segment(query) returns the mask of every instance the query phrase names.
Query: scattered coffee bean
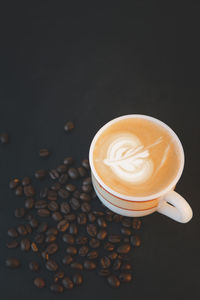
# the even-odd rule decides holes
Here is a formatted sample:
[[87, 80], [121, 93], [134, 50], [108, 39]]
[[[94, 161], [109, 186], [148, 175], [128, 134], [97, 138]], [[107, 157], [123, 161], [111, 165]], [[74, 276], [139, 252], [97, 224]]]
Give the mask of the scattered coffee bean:
[[129, 243], [130, 241], [129, 237], [127, 236], [126, 235], [123, 239], [123, 243]]
[[92, 271], [91, 270], [97, 269], [96, 268], [96, 263], [91, 260], [85, 260], [84, 263], [84, 269]]
[[64, 164], [60, 164], [62, 165], [57, 166], [57, 171], [61, 174], [65, 173], [67, 170], [67, 166]]
[[130, 228], [122, 227], [121, 229], [121, 233], [124, 235], [129, 236], [133, 233], [132, 232]]
[[80, 176], [83, 177], [85, 177], [87, 175], [87, 171], [82, 167], [77, 168], [78, 171]]
[[69, 222], [73, 222], [76, 218], [76, 215], [72, 213], [73, 214], [67, 214], [65, 217], [65, 219], [69, 221]]
[[81, 193], [80, 195], [80, 199], [84, 201], [91, 201], [91, 196], [89, 194], [85, 193]]
[[13, 227], [11, 228], [9, 228], [7, 232], [9, 234], [7, 235], [13, 238], [19, 237], [18, 236], [17, 230]]
[[72, 281], [69, 277], [65, 277], [64, 279], [63, 277], [62, 283], [64, 287], [64, 288], [69, 289], [73, 289], [74, 285]]
[[27, 233], [28, 233], [26, 228], [23, 224], [19, 224], [21, 225], [18, 225], [17, 230], [19, 234], [23, 236], [27, 235]]
[[111, 275], [107, 277], [107, 280], [110, 286], [116, 288], [118, 288], [120, 286], [120, 282], [118, 278], [116, 277], [118, 276], [112, 275]]
[[6, 248], [12, 249], [18, 247], [19, 243], [15, 240], [13, 240], [8, 242], [7, 242], [6, 246], [8, 247]]
[[76, 190], [76, 186], [72, 184], [71, 185], [70, 183], [66, 185], [65, 188], [66, 190], [70, 192], [74, 192]]
[[57, 284], [55, 283], [50, 286], [50, 290], [55, 293], [62, 293], [64, 290], [63, 286], [61, 284]]
[[79, 173], [77, 169], [73, 167], [71, 167], [70, 169], [69, 167], [68, 174], [71, 179], [78, 179], [79, 177]]
[[62, 202], [60, 206], [60, 211], [64, 214], [69, 214], [70, 210], [70, 205], [68, 203], [64, 202]]
[[132, 279], [132, 275], [129, 273], [121, 273], [119, 276], [120, 281], [122, 282], [126, 282], [126, 283], [131, 281]]
[[52, 180], [58, 179], [60, 176], [59, 172], [55, 169], [53, 169], [49, 171], [49, 175]]
[[41, 254], [42, 258], [46, 260], [47, 262], [49, 259], [49, 255], [46, 251], [42, 251]]
[[69, 225], [69, 222], [66, 220], [64, 219], [60, 221], [57, 225], [57, 227], [58, 231], [63, 232], [64, 232], [68, 229]]
[[78, 274], [74, 274], [72, 280], [73, 278], [73, 283], [78, 286], [82, 284], [83, 280], [83, 278], [81, 274], [77, 273]]
[[67, 121], [64, 126], [64, 131], [68, 132], [72, 130], [73, 128], [74, 130], [74, 123], [71, 121]]
[[11, 189], [15, 189], [20, 183], [20, 180], [16, 178], [15, 178], [11, 180], [10, 180], [9, 184], [9, 188]]
[[62, 239], [64, 242], [69, 244], [72, 245], [74, 244], [75, 240], [73, 235], [65, 233], [64, 235], [63, 233]]
[[138, 235], [134, 235], [130, 237], [130, 241], [131, 245], [135, 247], [139, 247], [141, 245], [141, 241], [139, 236]]
[[63, 199], [67, 199], [69, 196], [70, 195], [68, 191], [62, 188], [62, 190], [61, 188], [58, 192], [59, 197], [61, 197]]
[[0, 142], [3, 144], [8, 144], [9, 140], [9, 137], [7, 133], [1, 133], [0, 136]]
[[105, 269], [109, 268], [111, 264], [111, 261], [109, 257], [105, 256], [103, 256], [100, 260], [101, 267]]
[[48, 204], [47, 208], [51, 211], [54, 212], [59, 210], [59, 204], [55, 201], [50, 201]]
[[44, 148], [42, 149], [40, 149], [39, 152], [39, 156], [43, 158], [45, 158], [49, 156], [50, 154], [49, 150]]
[[71, 255], [67, 255], [62, 259], [62, 263], [65, 265], [68, 265], [72, 263], [73, 259]]
[[92, 183], [91, 177], [88, 177], [84, 179], [82, 183], [84, 185], [88, 185]]
[[37, 215], [41, 217], [49, 217], [50, 215], [50, 211], [49, 210], [44, 208], [45, 209], [38, 209], [37, 211]]
[[87, 257], [88, 259], [92, 260], [97, 258], [98, 256], [98, 252], [95, 250], [88, 252]]
[[76, 255], [77, 254], [77, 250], [74, 246], [70, 246], [66, 248], [66, 252], [71, 255]]
[[34, 279], [34, 285], [38, 288], [44, 288], [45, 286], [45, 282], [43, 278], [40, 278], [38, 277]]
[[59, 178], [59, 183], [63, 185], [64, 184], [68, 181], [68, 174], [62, 174]]
[[39, 263], [35, 261], [33, 261], [29, 262], [29, 266], [28, 264], [30, 270], [34, 272], [38, 272], [40, 268]]
[[50, 188], [52, 191], [57, 191], [61, 188], [61, 184], [58, 182], [56, 182], [52, 184]]
[[59, 271], [56, 272], [54, 276], [54, 281], [55, 283], [59, 281], [59, 279], [60, 279], [64, 278], [65, 274], [64, 271], [59, 270]]
[[92, 190], [92, 186], [90, 185], [82, 185], [82, 188], [81, 186], [82, 191], [86, 193], [90, 193]]
[[19, 267], [20, 267], [21, 263], [20, 263], [19, 259], [15, 258], [7, 258], [5, 262], [6, 267], [13, 269], [15, 269]]
[[36, 209], [45, 208], [47, 207], [47, 201], [45, 200], [40, 200], [36, 201], [34, 206]]
[[105, 239], [107, 235], [107, 231], [104, 229], [100, 229], [98, 233], [97, 234], [97, 238], [100, 240], [104, 240]]
[[47, 197], [48, 191], [48, 187], [45, 187], [41, 189], [40, 192], [40, 198], [44, 199], [45, 198]]
[[89, 250], [88, 246], [84, 245], [82, 246], [81, 246], [79, 250], [79, 254], [81, 257], [85, 257], [87, 254]]
[[127, 263], [123, 263], [121, 267], [121, 270], [127, 271], [131, 270], [131, 264]]
[[38, 179], [42, 180], [43, 179], [47, 176], [47, 171], [43, 169], [41, 169], [36, 171], [35, 172], [35, 178]]
[[104, 246], [104, 249], [108, 251], [113, 251], [115, 246], [113, 246], [115, 245], [109, 242], [106, 242]]
[[41, 234], [38, 234], [34, 237], [34, 241], [38, 244], [42, 244], [44, 240], [44, 234], [40, 233]]
[[115, 223], [119, 223], [120, 221], [120, 215], [114, 214], [113, 216], [113, 220]]
[[15, 217], [20, 218], [24, 217], [25, 213], [25, 209], [23, 208], [16, 208], [14, 212]]
[[54, 260], [50, 259], [46, 262], [46, 264], [45, 265], [47, 269], [47, 270], [52, 271], [56, 271], [58, 269], [58, 265]]
[[31, 218], [31, 220], [29, 222], [32, 228], [37, 228], [39, 223], [37, 219], [35, 218]]
[[72, 269], [81, 270], [79, 271], [83, 270], [83, 265], [80, 263], [76, 262], [72, 262], [70, 265], [70, 266]]
[[112, 252], [108, 254], [108, 257], [112, 260], [113, 260], [117, 259], [118, 255], [116, 252]]
[[34, 199], [32, 198], [27, 198], [25, 201], [25, 208], [30, 209], [32, 209], [34, 205]]
[[122, 226], [126, 227], [127, 228], [131, 227], [132, 223], [132, 219], [127, 217], [124, 217], [121, 222]]
[[17, 196], [22, 196], [23, 194], [23, 187], [21, 186], [17, 186], [15, 190], [16, 197]]
[[47, 197], [48, 200], [51, 201], [56, 201], [57, 199], [57, 192], [53, 190], [48, 190]]
[[57, 211], [52, 213], [52, 217], [55, 221], [59, 221], [63, 219], [63, 217], [61, 213]]
[[85, 213], [80, 213], [77, 217], [77, 223], [80, 225], [85, 225], [87, 222], [87, 217]]
[[88, 224], [86, 230], [87, 228], [87, 232], [91, 237], [95, 237], [97, 234], [97, 228], [95, 224]]
[[21, 182], [23, 186], [29, 185], [31, 183], [31, 179], [29, 177], [25, 177], [21, 180], [23, 181]]
[[58, 248], [58, 245], [56, 243], [52, 243], [48, 245], [46, 249], [46, 254], [47, 252], [50, 256], [51, 255], [57, 252]]
[[38, 252], [39, 249], [38, 248], [37, 244], [34, 242], [31, 243], [31, 248], [33, 252]]
[[107, 224], [104, 218], [102, 217], [98, 217], [97, 219], [97, 223], [99, 227], [106, 228], [107, 226]]
[[89, 170], [90, 169], [89, 160], [88, 159], [84, 159], [82, 162], [82, 165], [85, 169]]
[[98, 271], [98, 275], [102, 277], [106, 277], [110, 275], [111, 273], [110, 269], [101, 269]]
[[119, 270], [121, 266], [121, 262], [122, 263], [120, 259], [117, 258], [114, 262], [112, 266], [112, 269], [115, 271]]
[[133, 218], [132, 223], [132, 228], [136, 230], [139, 230], [141, 227], [141, 220], [137, 218]]
[[92, 248], [99, 248], [100, 246], [100, 241], [98, 239], [92, 238], [89, 240], [89, 246]]
[[88, 237], [84, 236], [78, 236], [76, 239], [76, 244], [81, 245], [83, 245], [87, 243], [88, 241]]
[[66, 157], [63, 162], [66, 166], [68, 166], [72, 165], [74, 161], [72, 157]]
[[32, 185], [28, 185], [24, 187], [24, 192], [25, 196], [29, 197], [33, 197], [35, 194], [35, 190], [33, 186]]
[[78, 232], [78, 228], [76, 224], [75, 223], [71, 223], [69, 227], [69, 230], [68, 230], [70, 234], [76, 235]]
[[129, 252], [131, 249], [130, 245], [128, 244], [123, 244], [119, 246], [118, 245], [117, 252], [121, 254], [125, 254]]
[[121, 239], [121, 236], [119, 235], [108, 235], [108, 241], [112, 243], [120, 243]]
[[49, 228], [46, 232], [46, 235], [55, 235], [55, 237], [58, 233], [58, 230], [56, 228], [52, 227], [53, 228]]
[[47, 243], [51, 243], [55, 241], [57, 237], [54, 235], [47, 235], [45, 239], [46, 244]]
[[87, 213], [91, 211], [91, 205], [87, 202], [85, 202], [81, 204], [81, 208], [82, 212], [86, 212]]
[[20, 245], [22, 251], [29, 251], [31, 246], [30, 240], [26, 238], [25, 238], [21, 240]]
[[74, 197], [72, 197], [69, 201], [70, 204], [72, 209], [75, 210], [79, 209], [80, 207], [80, 203], [78, 199]]
[[88, 214], [88, 221], [92, 223], [94, 223], [96, 219], [96, 216], [91, 212], [89, 213]]

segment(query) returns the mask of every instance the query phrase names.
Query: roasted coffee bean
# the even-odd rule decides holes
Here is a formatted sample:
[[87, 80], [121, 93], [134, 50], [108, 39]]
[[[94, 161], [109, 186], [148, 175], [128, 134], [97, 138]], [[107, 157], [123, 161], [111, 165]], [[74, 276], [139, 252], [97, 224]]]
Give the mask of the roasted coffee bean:
[[35, 178], [40, 180], [44, 179], [47, 175], [47, 171], [43, 169], [42, 169], [35, 171]]
[[65, 216], [66, 217], [64, 218], [70, 222], [74, 221], [76, 219], [76, 215], [74, 214], [68, 214]]
[[76, 190], [76, 186], [72, 184], [71, 185], [70, 183], [66, 185], [65, 188], [66, 190], [70, 192], [74, 192]]
[[40, 149], [39, 152], [39, 156], [43, 158], [48, 157], [50, 154], [49, 150], [44, 148], [42, 149]]
[[73, 259], [71, 255], [67, 255], [62, 259], [62, 263], [65, 265], [68, 265], [72, 263]]
[[122, 227], [121, 230], [120, 230], [123, 235], [129, 236], [133, 233], [132, 232], [130, 228]]
[[91, 177], [88, 177], [84, 179], [82, 183], [84, 185], [88, 185], [92, 183]]
[[3, 144], [8, 144], [9, 140], [9, 137], [7, 133], [1, 133], [0, 136], [0, 142]]
[[64, 127], [64, 131], [67, 132], [72, 131], [70, 130], [74, 129], [74, 123], [71, 121], [69, 121], [65, 123]]
[[117, 258], [114, 262], [112, 266], [112, 269], [115, 271], [119, 270], [121, 266], [122, 263], [120, 259]]
[[85, 202], [81, 204], [81, 208], [82, 212], [86, 212], [87, 213], [91, 211], [91, 205], [87, 202]]
[[65, 277], [64, 279], [63, 277], [62, 283], [64, 287], [65, 288], [71, 290], [69, 289], [73, 289], [74, 285], [72, 281], [69, 277]]
[[53, 169], [49, 171], [49, 176], [50, 176], [52, 180], [58, 179], [60, 176], [59, 172], [55, 169]]
[[33, 216], [30, 212], [25, 215], [25, 219], [29, 221], [33, 218]]
[[[91, 198], [94, 199], [97, 197], [96, 192], [93, 190], [91, 193]], [[103, 204], [102, 203], [102, 205], [103, 205]]]
[[133, 218], [132, 223], [132, 228], [136, 230], [139, 230], [141, 227], [141, 220], [137, 218]]
[[49, 217], [50, 215], [50, 211], [48, 209], [44, 208], [45, 209], [38, 209], [37, 211], [37, 215], [41, 217]]
[[31, 246], [30, 240], [26, 238], [25, 238], [21, 240], [20, 245], [22, 251], [29, 251]]
[[108, 254], [108, 257], [112, 260], [113, 260], [117, 259], [118, 255], [116, 252], [112, 252]]
[[96, 263], [91, 260], [85, 260], [83, 266], [84, 264], [84, 269], [88, 270], [92, 270], [96, 269]]
[[80, 203], [78, 199], [74, 197], [72, 197], [69, 201], [70, 204], [72, 209], [75, 210], [79, 209], [80, 207]]
[[22, 196], [23, 194], [23, 187], [21, 186], [17, 186], [15, 190], [16, 197], [17, 196]]
[[81, 274], [77, 273], [78, 274], [74, 274], [72, 280], [73, 278], [73, 283], [78, 286], [82, 284], [83, 280], [83, 278]]
[[115, 223], [119, 223], [121, 218], [120, 219], [120, 215], [114, 214], [113, 216], [113, 220]]
[[131, 264], [127, 263], [123, 263], [121, 267], [121, 270], [127, 271], [131, 270]]
[[105, 256], [103, 256], [100, 260], [101, 267], [105, 269], [109, 268], [111, 264], [111, 261], [109, 257]]
[[60, 164], [62, 165], [57, 166], [57, 168], [56, 168], [59, 173], [62, 174], [66, 172], [67, 170], [67, 166], [64, 164]]
[[50, 201], [48, 204], [47, 208], [51, 211], [54, 212], [59, 210], [59, 204], [55, 201]]
[[87, 255], [87, 258], [91, 260], [96, 259], [98, 256], [98, 252], [95, 250], [91, 250], [93, 251], [89, 251]]
[[46, 264], [45, 265], [48, 270], [51, 271], [56, 271], [58, 269], [58, 265], [54, 260], [50, 259], [46, 262]]
[[17, 230], [19, 234], [23, 236], [27, 235], [27, 233], [28, 233], [26, 228], [23, 224], [19, 224], [21, 225], [18, 225]]
[[36, 201], [34, 206], [35, 206], [36, 209], [45, 208], [47, 207], [47, 201], [45, 200], [39, 200], [37, 201]]
[[57, 252], [58, 248], [58, 245], [56, 243], [52, 243], [48, 245], [45, 251], [47, 252], [45, 253], [49, 253], [47, 254], [51, 255]]
[[63, 217], [61, 213], [57, 211], [52, 213], [52, 217], [55, 221], [59, 221], [63, 219]]
[[107, 222], [112, 222], [112, 215], [106, 215], [105, 219], [106, 219]]
[[61, 184], [58, 182], [54, 182], [56, 183], [52, 184], [50, 189], [53, 191], [57, 191], [61, 188]]
[[54, 235], [47, 235], [45, 239], [46, 244], [47, 243], [51, 243], [55, 241], [57, 237]]
[[76, 190], [72, 193], [73, 197], [74, 197], [78, 199], [80, 199], [80, 196], [81, 192], [77, 190]]
[[68, 230], [70, 234], [76, 235], [78, 232], [78, 228], [76, 224], [75, 223], [71, 223], [69, 227], [69, 230]]
[[7, 258], [5, 262], [5, 266], [9, 268], [14, 269], [20, 267], [21, 263], [20, 263], [19, 259], [15, 258]]
[[82, 191], [86, 193], [90, 193], [92, 190], [92, 186], [90, 185], [82, 185], [82, 188], [81, 186]]
[[80, 236], [76, 237], [76, 244], [81, 245], [83, 245], [87, 243], [88, 239], [86, 236]]
[[107, 226], [107, 224], [104, 218], [102, 217], [98, 217], [97, 220], [97, 225], [98, 223], [99, 227], [106, 228]]
[[66, 183], [68, 180], [68, 174], [62, 174], [59, 178], [59, 180], [58, 180], [61, 185], [62, 183], [62, 185]]
[[110, 242], [106, 242], [104, 245], [104, 249], [108, 251], [113, 251], [115, 246], [111, 243]]
[[111, 275], [107, 277], [107, 280], [110, 286], [116, 288], [118, 288], [120, 286], [120, 282], [118, 278], [116, 277], [118, 276], [112, 275]]
[[53, 283], [55, 284], [51, 284], [50, 289], [52, 292], [57, 293], [62, 293], [64, 290], [63, 286], [61, 284]]
[[44, 240], [44, 234], [37, 234], [34, 238], [35, 242], [38, 244], [42, 244]]
[[14, 212], [15, 217], [20, 218], [24, 217], [25, 213], [25, 209], [23, 208], [16, 208]]
[[64, 271], [60, 271], [62, 270], [58, 271], [57, 271], [54, 276], [54, 281], [55, 283], [59, 281], [59, 279], [60, 279], [64, 278], [64, 274], [65, 276]]
[[44, 288], [45, 286], [45, 282], [43, 278], [38, 277], [34, 279], [34, 285], [38, 288]]
[[88, 224], [86, 230], [87, 228], [87, 232], [91, 237], [95, 237], [97, 234], [97, 228], [95, 224]]
[[23, 186], [29, 185], [31, 183], [31, 179], [28, 177], [24, 177], [21, 182]]
[[67, 199], [69, 196], [70, 195], [68, 191], [63, 188], [59, 190], [58, 193], [59, 197], [61, 197], [63, 199]]
[[126, 283], [131, 281], [132, 279], [132, 275], [129, 273], [120, 273], [119, 276], [120, 281], [122, 282], [126, 282]]
[[9, 187], [10, 189], [14, 189], [20, 184], [20, 180], [16, 178], [12, 179], [9, 183]]
[[126, 227], [127, 228], [131, 227], [132, 223], [132, 219], [127, 217], [123, 217], [122, 221], [121, 222], [122, 226]]
[[81, 177], [85, 177], [87, 175], [87, 171], [82, 167], [78, 167], [77, 169], [79, 173], [79, 174]]
[[53, 190], [48, 190], [47, 199], [50, 201], [56, 201], [57, 199], [57, 192]]
[[101, 269], [98, 271], [98, 275], [102, 277], [106, 277], [110, 275], [111, 273], [110, 269]]
[[66, 157], [63, 162], [66, 166], [68, 166], [72, 165], [74, 161], [72, 157]]
[[131, 250], [131, 246], [128, 244], [123, 244], [119, 246], [118, 245], [117, 252], [121, 254], [126, 254]]
[[35, 261], [33, 261], [29, 262], [29, 266], [28, 264], [30, 270], [34, 272], [38, 272], [40, 268], [39, 263]]
[[87, 222], [87, 217], [85, 213], [80, 213], [77, 217], [77, 223], [80, 225], [85, 225]]
[[46, 261], [49, 260], [49, 255], [46, 251], [42, 251], [41, 254], [42, 258], [46, 260]]
[[24, 187], [24, 192], [25, 196], [29, 197], [33, 197], [35, 194], [35, 190], [33, 186], [32, 185], [28, 185]]
[[39, 223], [37, 219], [35, 218], [31, 218], [31, 220], [29, 222], [32, 228], [37, 228]]
[[7, 242], [6, 246], [8, 247], [6, 248], [12, 249], [18, 247], [19, 243], [15, 240], [13, 240], [8, 242]]
[[130, 241], [128, 236], [127, 236], [123, 238], [123, 243], [129, 243]]
[[63, 233], [62, 239], [63, 241], [71, 245], [73, 245], [75, 241], [74, 236], [70, 234], [65, 233], [64, 235]]
[[64, 214], [69, 214], [70, 210], [70, 205], [68, 203], [64, 202], [62, 202], [60, 206], [60, 211]]
[[17, 230], [13, 227], [11, 228], [9, 228], [7, 232], [8, 236], [12, 237], [13, 238], [19, 237], [18, 236]]
[[33, 252], [38, 252], [39, 249], [38, 248], [37, 244], [34, 242], [31, 243], [31, 248]]
[[121, 239], [121, 236], [119, 235], [108, 235], [108, 241], [112, 243], [120, 243]]
[[99, 248], [100, 246], [100, 241], [98, 239], [92, 238], [89, 240], [89, 246], [92, 248]]
[[81, 270], [79, 271], [83, 270], [83, 265], [80, 263], [76, 262], [72, 262], [70, 265], [70, 266], [72, 269]]
[[89, 213], [88, 214], [88, 221], [92, 223], [94, 223], [96, 219], [96, 216], [91, 212]]
[[65, 232], [67, 230], [69, 226], [69, 222], [66, 220], [64, 219], [60, 221], [57, 225], [57, 227], [58, 231], [63, 232]]
[[85, 246], [81, 246], [79, 250], [79, 255], [83, 257], [86, 256], [89, 250], [88, 246], [84, 245]]
[[40, 191], [40, 198], [43, 199], [47, 197], [48, 192], [48, 188], [47, 187], [43, 187]]
[[102, 211], [98, 211], [94, 210], [93, 212], [97, 217], [101, 217], [105, 215], [106, 214]]
[[52, 227], [53, 228], [49, 228], [46, 232], [46, 235], [55, 235], [55, 237], [58, 233], [58, 230], [56, 228]]
[[104, 240], [105, 239], [107, 235], [107, 231], [104, 229], [100, 229], [98, 233], [97, 234], [97, 238], [100, 240]]
[[137, 247], [139, 247], [141, 244], [141, 240], [139, 236], [137, 235], [132, 235], [130, 238], [130, 242], [132, 246]]
[[84, 201], [88, 201], [86, 202], [91, 201], [91, 196], [89, 194], [85, 193], [81, 193], [80, 195], [80, 199]]
[[82, 162], [82, 165], [85, 169], [89, 170], [90, 169], [89, 160], [88, 159], [84, 159]]
[[27, 198], [25, 201], [25, 208], [30, 209], [32, 209], [34, 205], [34, 199], [32, 198]]
[[31, 234], [32, 232], [32, 226], [31, 228], [30, 224], [26, 224], [25, 226], [28, 234]]
[[79, 177], [79, 173], [77, 169], [73, 167], [72, 167], [68, 169], [68, 174], [71, 179], [78, 179]]
[[77, 250], [74, 246], [70, 246], [66, 248], [66, 252], [71, 255], [76, 255], [77, 254]]

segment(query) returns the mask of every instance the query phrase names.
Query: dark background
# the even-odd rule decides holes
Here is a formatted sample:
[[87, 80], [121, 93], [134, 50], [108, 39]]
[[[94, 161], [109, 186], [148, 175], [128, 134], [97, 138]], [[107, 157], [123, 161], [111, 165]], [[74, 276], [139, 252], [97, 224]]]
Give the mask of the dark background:
[[[7, 145], [0, 145], [0, 289], [3, 300], [20, 299], [53, 299], [69, 297], [73, 299], [103, 299], [107, 297], [113, 299], [197, 299], [200, 266], [199, 211], [199, 136], [200, 124], [199, 119], [198, 58], [198, 9], [190, 3], [162, 1], [139, 1], [106, 3], [94, 1], [89, 4], [84, 1], [49, 1], [31, 2], [8, 1], [0, 10], [1, 43], [0, 68], [0, 132], [9, 132], [11, 142]], [[84, 286], [58, 296], [51, 294], [47, 288], [39, 292], [32, 284], [33, 274], [28, 273], [27, 266], [17, 271], [6, 270], [3, 264], [5, 257], [13, 251], [5, 248], [7, 226], [16, 225], [12, 210], [24, 201], [15, 197], [8, 187], [9, 179], [16, 176], [20, 178], [26, 175], [32, 175], [36, 169], [55, 166], [66, 156], [72, 155], [80, 162], [88, 153], [89, 146], [93, 136], [100, 127], [112, 118], [131, 113], [146, 114], [157, 118], [167, 123], [178, 135], [183, 143], [186, 159], [185, 169], [176, 190], [187, 199], [194, 211], [194, 218], [187, 224], [181, 224], [156, 213], [144, 218], [141, 232], [142, 244], [135, 252], [132, 259], [134, 280], [131, 284], [123, 285], [117, 290], [111, 289], [103, 280], [92, 273], [86, 274]], [[71, 118], [77, 124], [73, 135], [67, 136], [63, 130], [64, 123]], [[42, 147], [48, 147], [53, 153], [46, 162], [38, 158], [38, 150]]]

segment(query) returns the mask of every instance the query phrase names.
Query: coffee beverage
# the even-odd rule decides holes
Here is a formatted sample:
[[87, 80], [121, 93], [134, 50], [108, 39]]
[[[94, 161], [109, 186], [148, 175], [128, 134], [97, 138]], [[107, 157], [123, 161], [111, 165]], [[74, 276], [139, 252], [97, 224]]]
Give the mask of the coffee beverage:
[[102, 128], [95, 142], [93, 150], [93, 163], [97, 174], [104, 183], [114, 191], [127, 196], [132, 196], [141, 197], [153, 195], [160, 192], [170, 184], [176, 176], [180, 166], [179, 149], [176, 141], [174, 135], [170, 134], [170, 131], [160, 124], [152, 119], [147, 119], [140, 116], [135, 116], [117, 120], [104, 128]]

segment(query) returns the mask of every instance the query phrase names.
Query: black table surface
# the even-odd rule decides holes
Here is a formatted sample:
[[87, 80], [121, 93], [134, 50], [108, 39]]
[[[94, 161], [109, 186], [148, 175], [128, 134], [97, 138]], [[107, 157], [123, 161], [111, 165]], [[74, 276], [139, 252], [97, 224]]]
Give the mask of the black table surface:
[[[119, 2], [95, 5], [84, 1], [57, 1], [23, 2], [8, 2], [1, 8], [0, 103], [0, 132], [9, 132], [10, 144], [0, 146], [0, 293], [3, 300], [20, 299], [71, 299], [123, 299], [197, 299], [198, 292], [200, 263], [199, 214], [199, 134], [200, 128], [198, 102], [199, 101], [197, 56], [198, 22], [196, 7], [177, 3], [146, 1], [135, 1], [128, 5]], [[183, 144], [186, 159], [184, 171], [176, 189], [190, 204], [194, 213], [193, 219], [187, 224], [180, 224], [164, 216], [155, 213], [142, 219], [143, 223], [141, 231], [142, 244], [132, 256], [133, 280], [131, 284], [125, 284], [115, 291], [93, 272], [85, 274], [85, 282], [80, 288], [57, 296], [50, 293], [48, 289], [38, 290], [33, 286], [32, 280], [34, 276], [27, 270], [25, 255], [20, 257], [24, 260], [24, 267], [17, 271], [10, 271], [4, 267], [4, 259], [13, 252], [5, 247], [8, 227], [16, 224], [12, 209], [22, 204], [24, 200], [16, 198], [8, 187], [9, 179], [15, 177], [22, 178], [26, 175], [33, 175], [36, 169], [55, 167], [66, 156], [73, 155], [79, 163], [88, 153], [89, 146], [95, 133], [104, 124], [115, 117], [134, 113], [146, 114], [157, 118], [167, 123], [178, 135]], [[63, 129], [64, 122], [71, 119], [75, 121], [76, 127], [72, 135], [67, 136]], [[48, 147], [52, 153], [48, 160], [39, 159], [38, 150], [43, 147]]]

